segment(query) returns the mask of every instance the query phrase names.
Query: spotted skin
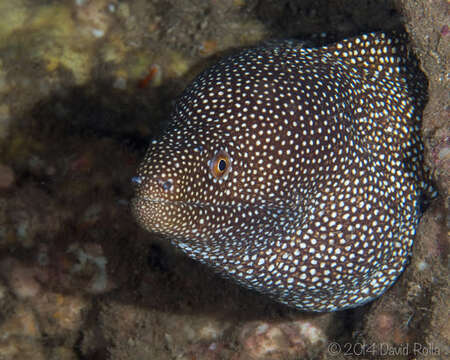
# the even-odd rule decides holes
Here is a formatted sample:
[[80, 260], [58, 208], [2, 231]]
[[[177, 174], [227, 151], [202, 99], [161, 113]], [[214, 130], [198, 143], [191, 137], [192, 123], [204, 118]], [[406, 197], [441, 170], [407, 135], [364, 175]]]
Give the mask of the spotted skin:
[[408, 57], [404, 34], [370, 33], [319, 48], [310, 48], [299, 42], [282, 42], [246, 50], [224, 59], [198, 77], [186, 90], [176, 104], [169, 128], [159, 139], [153, 141], [139, 171], [137, 193], [132, 205], [138, 221], [147, 229], [167, 236], [172, 243], [192, 258], [208, 265], [225, 276], [291, 306], [308, 311], [333, 311], [361, 305], [379, 296], [392, 285], [407, 265], [419, 216], [419, 198], [426, 187], [422, 167], [422, 146], [419, 136], [420, 114], [424, 104], [426, 81]]

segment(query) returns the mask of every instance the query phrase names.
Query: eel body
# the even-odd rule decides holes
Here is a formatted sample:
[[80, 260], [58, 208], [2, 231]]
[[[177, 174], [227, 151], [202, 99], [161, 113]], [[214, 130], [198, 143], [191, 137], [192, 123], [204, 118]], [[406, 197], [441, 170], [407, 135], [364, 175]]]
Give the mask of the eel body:
[[361, 305], [379, 296], [392, 285], [407, 265], [420, 212], [420, 197], [428, 188], [422, 165], [422, 145], [419, 134], [421, 113], [426, 100], [426, 80], [408, 53], [405, 34], [380, 32], [366, 34], [321, 47], [308, 47], [303, 42], [286, 41], [255, 47], [225, 58], [198, 76], [177, 101], [167, 131], [152, 143], [140, 167], [133, 209], [139, 222], [149, 231], [161, 233], [188, 255], [241, 284], [301, 310], [314, 311], [333, 311]]

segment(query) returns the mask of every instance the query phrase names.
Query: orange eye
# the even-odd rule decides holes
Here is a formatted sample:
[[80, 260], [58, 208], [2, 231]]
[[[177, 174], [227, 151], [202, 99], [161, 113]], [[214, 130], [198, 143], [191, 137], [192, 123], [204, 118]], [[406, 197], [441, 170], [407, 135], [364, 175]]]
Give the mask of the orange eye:
[[211, 173], [214, 177], [219, 179], [226, 175], [229, 171], [230, 167], [230, 157], [225, 151], [221, 150], [214, 157], [210, 162], [210, 167]]

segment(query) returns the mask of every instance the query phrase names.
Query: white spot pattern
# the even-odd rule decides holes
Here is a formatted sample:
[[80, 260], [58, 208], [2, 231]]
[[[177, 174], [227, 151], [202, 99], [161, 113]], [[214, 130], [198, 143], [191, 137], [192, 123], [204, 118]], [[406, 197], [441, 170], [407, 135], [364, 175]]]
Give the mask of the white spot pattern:
[[[419, 197], [425, 185], [422, 164], [422, 145], [419, 137], [420, 115], [424, 102], [425, 81], [407, 57], [403, 34], [372, 33], [320, 48], [306, 48], [302, 43], [291, 41], [247, 50], [221, 61], [196, 79], [176, 104], [170, 128], [159, 140], [153, 141], [140, 170], [140, 182], [134, 205], [136, 216], [148, 230], [164, 234], [192, 258], [207, 264], [243, 285], [267, 294], [279, 301], [303, 310], [331, 311], [360, 305], [380, 295], [395, 281], [407, 264], [419, 215]], [[230, 171], [220, 178], [212, 176], [208, 163], [220, 152], [229, 154]]]

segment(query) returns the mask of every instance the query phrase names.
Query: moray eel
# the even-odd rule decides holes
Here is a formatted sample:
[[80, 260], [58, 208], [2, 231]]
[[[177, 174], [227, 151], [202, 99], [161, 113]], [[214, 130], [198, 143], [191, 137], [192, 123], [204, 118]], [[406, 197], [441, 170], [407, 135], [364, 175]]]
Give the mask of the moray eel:
[[268, 295], [278, 301], [305, 311], [333, 311], [361, 305], [379, 296], [392, 285], [407, 265], [420, 212], [419, 203], [423, 192], [428, 188], [422, 165], [422, 145], [419, 135], [421, 114], [426, 98], [426, 80], [409, 54], [404, 33], [380, 33], [366, 34], [323, 46], [313, 47], [299, 41], [274, 42], [246, 50], [225, 58], [197, 77], [177, 101], [168, 127], [161, 137], [153, 141], [140, 167], [133, 210], [140, 224], [149, 231], [163, 234], [176, 246], [192, 258], [208, 265], [223, 275], [247, 287]]

